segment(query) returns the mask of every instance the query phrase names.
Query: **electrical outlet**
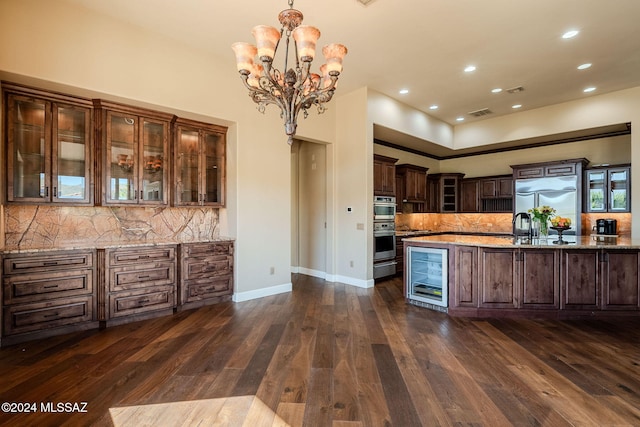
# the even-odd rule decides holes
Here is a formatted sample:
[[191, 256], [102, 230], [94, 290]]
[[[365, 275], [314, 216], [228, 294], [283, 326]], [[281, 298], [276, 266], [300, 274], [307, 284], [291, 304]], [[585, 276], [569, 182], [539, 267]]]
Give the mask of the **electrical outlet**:
[[275, 269], [272, 265], [272, 267], [270, 267], [270, 274], [273, 275], [275, 274]]
[[350, 262], [350, 267], [353, 268], [354, 266], [354, 262], [352, 259]]

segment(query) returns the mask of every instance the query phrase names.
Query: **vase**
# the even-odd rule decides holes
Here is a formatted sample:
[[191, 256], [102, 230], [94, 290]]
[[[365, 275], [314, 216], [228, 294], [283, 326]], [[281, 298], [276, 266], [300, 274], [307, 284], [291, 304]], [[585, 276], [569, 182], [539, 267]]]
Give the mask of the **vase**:
[[548, 221], [544, 220], [540, 222], [540, 238], [547, 238], [548, 236], [549, 231], [548, 226]]

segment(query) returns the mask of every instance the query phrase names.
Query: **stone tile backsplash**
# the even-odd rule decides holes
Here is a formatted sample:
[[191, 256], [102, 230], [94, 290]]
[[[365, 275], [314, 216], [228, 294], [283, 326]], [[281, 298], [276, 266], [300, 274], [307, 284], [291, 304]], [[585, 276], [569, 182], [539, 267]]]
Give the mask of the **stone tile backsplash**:
[[211, 240], [219, 237], [218, 220], [218, 208], [169, 208], [113, 207], [66, 207], [17, 205], [5, 207], [5, 249], [54, 248], [81, 242], [88, 245], [95, 243], [99, 245], [118, 243], [151, 243], [165, 241]]

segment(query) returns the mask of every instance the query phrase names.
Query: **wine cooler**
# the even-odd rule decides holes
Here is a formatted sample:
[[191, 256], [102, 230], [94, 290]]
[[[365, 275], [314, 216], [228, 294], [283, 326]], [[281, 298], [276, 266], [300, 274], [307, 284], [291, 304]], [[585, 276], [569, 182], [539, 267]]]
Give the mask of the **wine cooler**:
[[440, 307], [448, 307], [448, 251], [444, 249], [427, 248], [410, 246], [407, 249], [407, 264], [408, 268], [407, 277], [407, 297], [411, 302], [426, 303], [421, 305], [432, 305]]

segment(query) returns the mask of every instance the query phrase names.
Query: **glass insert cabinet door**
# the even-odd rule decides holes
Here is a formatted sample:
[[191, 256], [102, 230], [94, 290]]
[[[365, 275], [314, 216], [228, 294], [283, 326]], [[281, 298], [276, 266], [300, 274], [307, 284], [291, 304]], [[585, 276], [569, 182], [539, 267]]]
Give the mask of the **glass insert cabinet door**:
[[108, 183], [107, 192], [107, 202], [124, 202], [134, 203], [138, 200], [136, 190], [137, 186], [136, 165], [137, 150], [138, 118], [117, 113], [107, 112], [107, 155], [108, 159], [107, 178]]
[[224, 206], [225, 190], [226, 135], [224, 130], [210, 130], [203, 124], [199, 127], [197, 122], [184, 120], [177, 124], [175, 148], [175, 175], [176, 179], [175, 188], [176, 193], [173, 199], [176, 205], [209, 206]]
[[153, 205], [166, 204], [167, 167], [166, 162], [168, 150], [168, 122], [115, 111], [107, 111], [106, 117], [107, 139], [106, 160], [106, 203], [111, 204], [148, 204]]
[[609, 212], [622, 212], [629, 211], [629, 170], [625, 168], [615, 170], [613, 169], [608, 171], [609, 191]]
[[7, 197], [9, 202], [62, 203], [90, 204], [91, 160], [91, 108], [61, 104], [52, 101], [19, 95], [8, 95], [7, 100], [8, 119], [7, 124], [8, 147], [7, 164], [8, 168]]
[[607, 188], [607, 170], [599, 170], [597, 171], [587, 171], [587, 183], [588, 187], [587, 202], [588, 211], [593, 212], [606, 212], [607, 208], [607, 202], [606, 198], [607, 194], [606, 188]]

